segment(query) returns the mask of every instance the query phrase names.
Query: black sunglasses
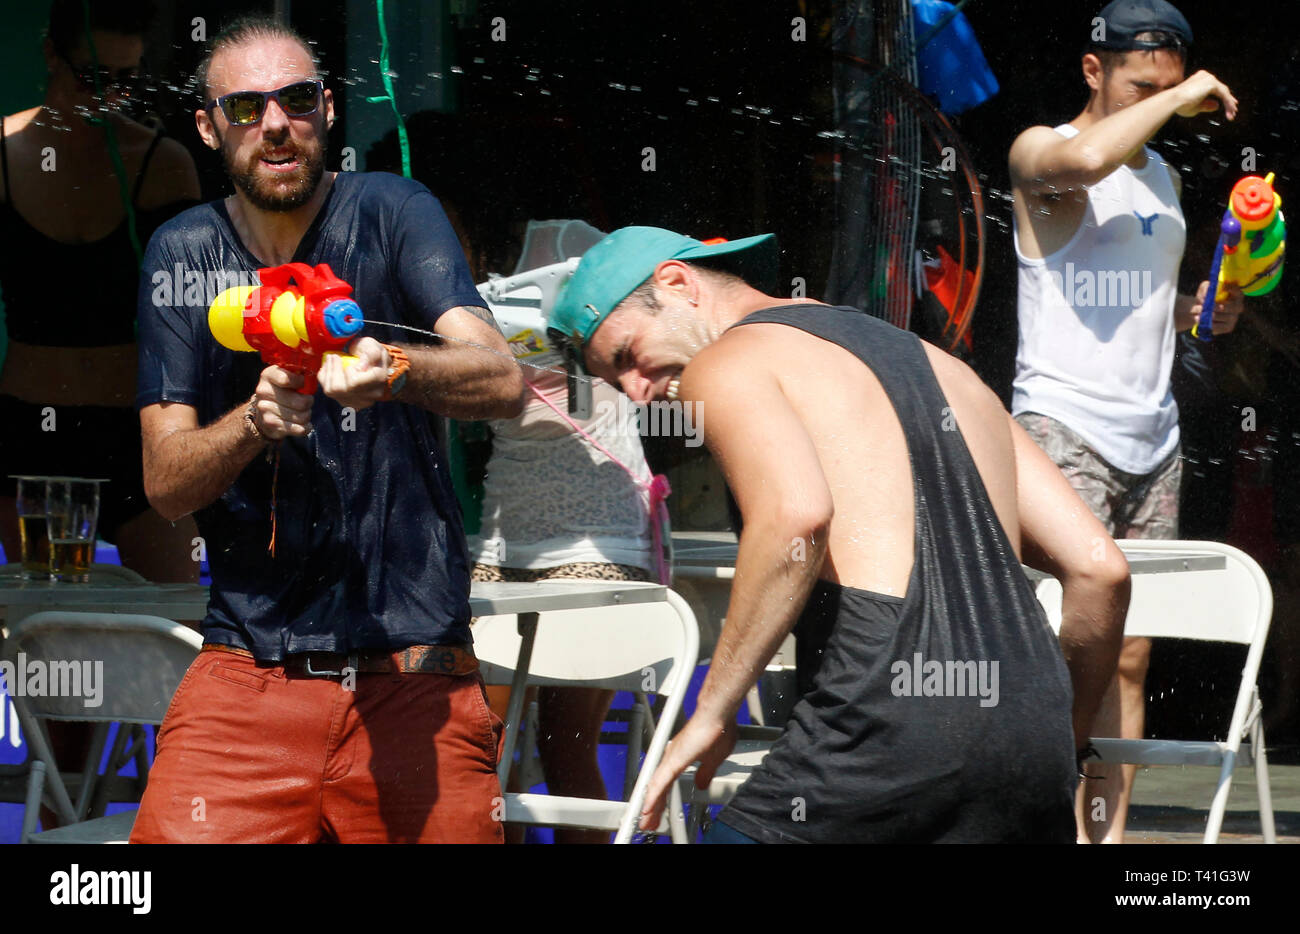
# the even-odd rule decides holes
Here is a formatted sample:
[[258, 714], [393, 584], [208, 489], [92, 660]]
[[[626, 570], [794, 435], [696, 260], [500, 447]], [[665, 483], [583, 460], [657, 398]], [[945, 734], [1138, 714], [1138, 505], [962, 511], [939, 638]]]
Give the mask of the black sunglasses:
[[274, 99], [286, 115], [293, 117], [307, 116], [316, 112], [319, 107], [324, 83], [318, 79], [308, 79], [269, 92], [251, 91], [237, 91], [207, 102], [205, 109], [210, 111], [214, 107], [219, 107], [233, 126], [249, 126], [257, 124], [263, 118], [269, 99]]
[[68, 65], [80, 89], [85, 92], [95, 93], [97, 85], [101, 93], [114, 89], [128, 96], [137, 90], [140, 80], [140, 67], [132, 67], [113, 69], [103, 66], [77, 65], [66, 56], [60, 53], [59, 57]]

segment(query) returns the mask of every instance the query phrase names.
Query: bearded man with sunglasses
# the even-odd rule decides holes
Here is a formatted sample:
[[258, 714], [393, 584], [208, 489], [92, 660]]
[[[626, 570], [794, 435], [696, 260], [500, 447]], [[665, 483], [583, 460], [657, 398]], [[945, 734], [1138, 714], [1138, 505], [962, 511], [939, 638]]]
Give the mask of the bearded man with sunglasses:
[[[488, 710], [469, 635], [469, 566], [460, 515], [430, 412], [465, 419], [512, 417], [522, 409], [522, 377], [476, 291], [446, 214], [423, 185], [391, 175], [325, 172], [322, 154], [334, 107], [305, 40], [273, 19], [241, 19], [218, 36], [199, 72], [198, 132], [220, 154], [236, 190], [231, 197], [192, 209], [158, 231], [147, 249], [140, 287], [140, 391], [146, 492], [164, 517], [196, 514], [214, 580], [201, 653], [177, 691], [158, 737], [158, 755], [132, 836], [134, 842], [500, 842], [503, 833], [493, 814], [501, 723]], [[320, 394], [302, 395], [303, 376], [220, 347], [207, 330], [208, 282], [249, 282], [258, 269], [292, 262], [327, 265], [353, 288], [371, 333], [392, 340], [396, 323], [427, 329], [448, 340], [399, 348], [366, 335], [348, 347], [358, 361], [346, 369], [335, 357], [319, 369]]]

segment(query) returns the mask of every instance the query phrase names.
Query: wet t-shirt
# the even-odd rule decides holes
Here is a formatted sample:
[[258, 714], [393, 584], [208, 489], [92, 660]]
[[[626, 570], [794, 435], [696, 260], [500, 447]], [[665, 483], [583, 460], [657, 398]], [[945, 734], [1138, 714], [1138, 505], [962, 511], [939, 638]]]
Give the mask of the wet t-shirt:
[[[354, 413], [316, 391], [310, 435], [279, 442], [278, 474], [272, 459], [258, 455], [219, 498], [195, 514], [212, 572], [211, 600], [202, 627], [206, 642], [248, 648], [259, 660], [276, 661], [290, 653], [469, 642], [469, 567], [462, 524], [445, 456], [427, 411], [400, 401], [383, 402]], [[201, 427], [249, 400], [264, 366], [258, 354], [230, 351], [216, 342], [208, 328], [207, 309], [215, 294], [232, 284], [255, 284], [260, 263], [241, 243], [220, 200], [191, 209], [161, 227], [149, 242], [143, 263], [138, 305], [140, 351], [137, 408], [168, 401], [194, 407]], [[292, 261], [327, 265], [348, 284], [368, 321], [402, 323], [431, 331], [442, 313], [457, 306], [482, 306], [457, 240], [437, 199], [420, 183], [382, 173], [340, 173]], [[367, 323], [361, 333], [383, 341], [417, 343], [430, 339], [382, 324]], [[275, 555], [270, 552], [274, 480]]]

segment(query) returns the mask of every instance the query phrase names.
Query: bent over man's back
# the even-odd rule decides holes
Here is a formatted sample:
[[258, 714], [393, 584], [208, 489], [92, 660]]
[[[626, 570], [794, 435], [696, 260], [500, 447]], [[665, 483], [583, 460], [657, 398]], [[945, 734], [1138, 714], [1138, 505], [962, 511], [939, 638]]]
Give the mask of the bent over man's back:
[[[797, 625], [800, 700], [785, 734], [721, 819], [753, 838], [773, 841], [1072, 840], [1074, 775], [1068, 671], [1019, 565], [1014, 450], [1008, 419], [992, 393], [963, 365], [909, 335], [853, 310], [810, 305], [768, 309], [747, 316], [696, 359], [718, 381], [730, 370], [744, 370], [746, 387], [775, 382], [811, 445], [817, 465], [790, 452], [787, 468], [825, 486], [835, 506], [822, 570]], [[784, 456], [797, 431], [773, 437]], [[715, 423], [709, 391], [700, 400]]]
[[[556, 304], [552, 326], [581, 347], [583, 363], [639, 402], [662, 398], [688, 404], [738, 503], [744, 519], [727, 617], [693, 715], [672, 743], [651, 781], [640, 826], [655, 827], [669, 787], [687, 766], [698, 761], [697, 784], [707, 783], [734, 746], [736, 709], [788, 632], [796, 632], [800, 697], [785, 733], [715, 826], [763, 841], [1070, 840], [1075, 751], [1085, 745], [1101, 694], [1114, 670], [1128, 594], [1127, 565], [1116, 547], [1058, 471], [965, 366], [879, 320], [850, 309], [772, 297], [750, 283], [770, 280], [777, 253], [771, 235], [708, 244], [657, 228], [628, 226], [588, 250]], [[1055, 640], [1019, 564], [1024, 561], [1058, 577], [1064, 587], [1061, 636]]]

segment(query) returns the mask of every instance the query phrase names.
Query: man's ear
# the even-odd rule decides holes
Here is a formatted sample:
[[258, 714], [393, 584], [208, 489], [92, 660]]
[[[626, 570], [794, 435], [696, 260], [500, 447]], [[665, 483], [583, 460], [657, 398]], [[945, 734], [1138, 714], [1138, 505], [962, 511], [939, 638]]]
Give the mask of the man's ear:
[[210, 149], [219, 150], [221, 145], [221, 140], [209, 113], [206, 109], [197, 109], [195, 113], [196, 128], [201, 139]]
[[693, 273], [687, 264], [679, 260], [671, 259], [661, 262], [656, 268], [652, 276], [656, 286], [666, 292], [691, 297], [695, 278]]
[[335, 122], [335, 115], [332, 92], [328, 88], [323, 91], [323, 100], [326, 119], [327, 130], [332, 129]]
[[1100, 58], [1094, 53], [1086, 53], [1082, 59], [1082, 68], [1084, 79], [1090, 89], [1095, 92], [1099, 90], [1104, 79], [1104, 72]]

